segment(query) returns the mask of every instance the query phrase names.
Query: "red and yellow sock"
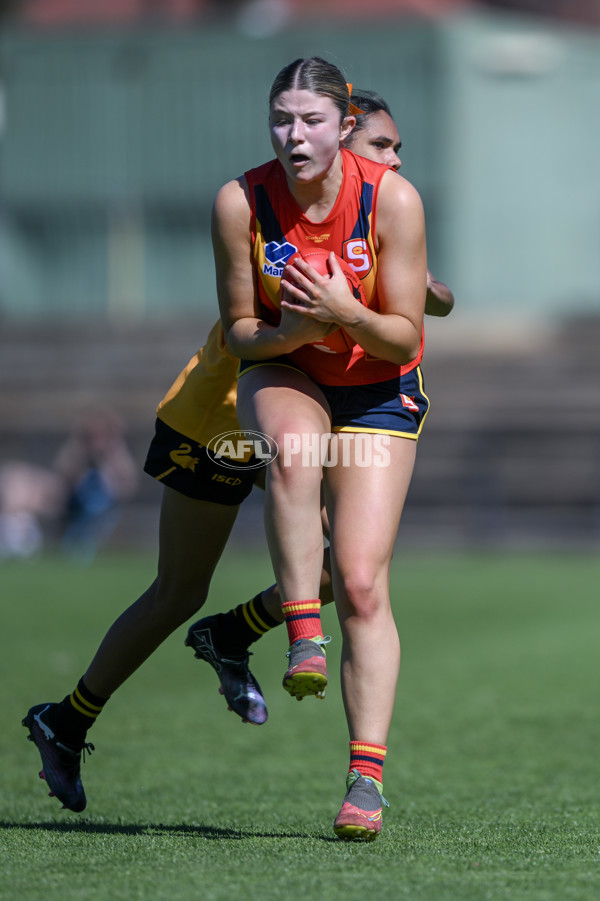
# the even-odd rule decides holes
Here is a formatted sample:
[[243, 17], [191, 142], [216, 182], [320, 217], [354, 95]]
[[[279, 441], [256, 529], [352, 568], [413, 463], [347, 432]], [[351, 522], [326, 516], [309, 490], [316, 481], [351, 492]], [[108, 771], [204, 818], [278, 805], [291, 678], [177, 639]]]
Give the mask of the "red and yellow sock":
[[382, 770], [387, 750], [388, 747], [369, 742], [357, 741], [350, 741], [350, 758], [349, 773], [356, 769], [364, 776], [373, 779], [380, 787], [383, 782]]
[[287, 628], [290, 645], [301, 639], [323, 638], [320, 616], [321, 599], [306, 600], [283, 602], [281, 606]]

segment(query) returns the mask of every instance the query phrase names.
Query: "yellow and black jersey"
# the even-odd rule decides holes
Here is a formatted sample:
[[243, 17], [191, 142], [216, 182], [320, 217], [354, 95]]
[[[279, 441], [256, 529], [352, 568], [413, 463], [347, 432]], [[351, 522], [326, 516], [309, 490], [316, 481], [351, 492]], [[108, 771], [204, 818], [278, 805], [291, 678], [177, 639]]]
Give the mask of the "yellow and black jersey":
[[239, 429], [236, 412], [237, 375], [239, 360], [231, 354], [226, 344], [220, 320], [211, 330], [203, 347], [193, 356], [157, 407], [157, 416], [174, 430], [205, 446], [217, 435]]

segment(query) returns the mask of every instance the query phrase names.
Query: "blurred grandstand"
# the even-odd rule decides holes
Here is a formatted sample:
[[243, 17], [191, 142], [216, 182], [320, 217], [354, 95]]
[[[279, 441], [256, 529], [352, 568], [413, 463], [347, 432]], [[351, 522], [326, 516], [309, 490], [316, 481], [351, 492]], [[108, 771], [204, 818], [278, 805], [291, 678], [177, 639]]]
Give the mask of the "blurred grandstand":
[[501, 10], [564, 20], [581, 24], [600, 24], [600, 6], [596, 0], [368, 0], [247, 0], [88, 0], [84, 3], [78, 0], [5, 0], [4, 5], [24, 22], [45, 26], [59, 26], [85, 22], [90, 24], [111, 23], [139, 23], [143, 20], [154, 19], [170, 20], [177, 23], [208, 22], [224, 17], [242, 26], [254, 13], [269, 10], [281, 25], [289, 25], [307, 19], [334, 19], [341, 22], [351, 19], [370, 20], [374, 17], [387, 17], [395, 19], [404, 15], [441, 16], [461, 10], [480, 8], [493, 8]]
[[[0, 43], [0, 460], [19, 458], [42, 464], [51, 458], [71, 423], [91, 404], [108, 404], [126, 418], [129, 439], [141, 465], [152, 430], [155, 404], [205, 336], [217, 314], [209, 236], [209, 206], [218, 185], [271, 155], [265, 121], [269, 83], [279, 67], [297, 56], [320, 54], [339, 64], [357, 86], [377, 88], [389, 102], [401, 129], [403, 172], [421, 191], [427, 212], [430, 268], [456, 292], [457, 306], [449, 320], [428, 321], [427, 390], [432, 402], [401, 536], [414, 544], [578, 547], [600, 538], [600, 358], [600, 181], [597, 164], [600, 87], [600, 3], [591, 0], [260, 0], [7, 0]], [[153, 542], [159, 487], [148, 478], [114, 537], [127, 544]], [[240, 540], [247, 539], [246, 519], [259, 517], [259, 497], [241, 514]]]

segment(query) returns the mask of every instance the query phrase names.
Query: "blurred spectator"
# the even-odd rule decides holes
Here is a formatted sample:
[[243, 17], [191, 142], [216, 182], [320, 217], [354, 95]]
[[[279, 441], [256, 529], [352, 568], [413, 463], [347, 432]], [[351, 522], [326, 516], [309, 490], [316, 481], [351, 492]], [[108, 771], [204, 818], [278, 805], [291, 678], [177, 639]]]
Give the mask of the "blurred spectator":
[[61, 548], [66, 554], [84, 561], [90, 560], [113, 531], [120, 516], [122, 504], [132, 498], [138, 486], [138, 469], [125, 440], [121, 419], [111, 409], [98, 409], [83, 418], [75, 427], [59, 450], [52, 469], [48, 470], [22, 462], [7, 462], [0, 470], [0, 557], [28, 558], [42, 549], [44, 538], [43, 522], [53, 522], [58, 526]]
[[81, 421], [59, 451], [55, 463], [55, 469], [65, 487], [65, 503], [63, 518], [62, 546], [66, 552], [89, 557], [114, 529], [120, 514], [120, 504], [133, 496], [138, 485], [138, 470], [125, 441], [122, 421], [118, 415], [108, 408], [95, 411]]
[[54, 472], [20, 461], [11, 461], [0, 466], [0, 559], [15, 558], [25, 559], [33, 556], [42, 549], [44, 541], [44, 522], [55, 520], [60, 514], [64, 504], [64, 488], [59, 477]]

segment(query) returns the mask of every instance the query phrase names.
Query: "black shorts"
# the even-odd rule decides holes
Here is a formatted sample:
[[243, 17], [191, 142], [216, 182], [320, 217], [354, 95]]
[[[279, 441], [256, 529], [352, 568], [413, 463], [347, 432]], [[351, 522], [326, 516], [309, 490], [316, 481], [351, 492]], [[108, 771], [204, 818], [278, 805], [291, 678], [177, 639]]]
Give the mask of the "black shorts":
[[230, 506], [236, 506], [242, 503], [249, 495], [260, 471], [253, 458], [246, 463], [235, 463], [228, 461], [227, 465], [223, 465], [210, 454], [205, 446], [190, 439], [157, 419], [155, 427], [155, 435], [150, 445], [144, 467], [144, 471], [163, 484], [190, 498]]

